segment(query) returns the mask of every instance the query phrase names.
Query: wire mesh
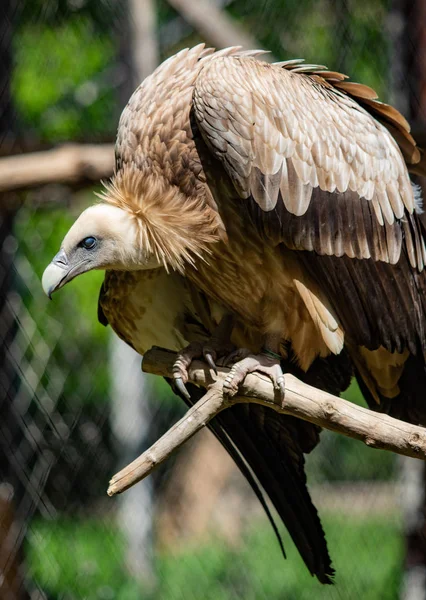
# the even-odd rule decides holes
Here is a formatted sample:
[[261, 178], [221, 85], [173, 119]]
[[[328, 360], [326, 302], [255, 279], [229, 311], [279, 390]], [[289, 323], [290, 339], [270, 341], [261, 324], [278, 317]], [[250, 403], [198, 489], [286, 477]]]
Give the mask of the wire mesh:
[[[0, 232], [0, 392], [0, 596], [6, 600], [26, 598], [75, 600], [161, 598], [261, 599], [292, 598], [397, 599], [404, 565], [404, 546], [398, 462], [391, 455], [361, 447], [356, 442], [323, 432], [321, 444], [308, 459], [308, 480], [323, 521], [337, 573], [335, 587], [324, 589], [310, 577], [287, 536], [288, 559], [284, 563], [277, 544], [255, 498], [227, 455], [208, 432], [199, 435], [161, 470], [118, 499], [108, 499], [105, 492], [110, 475], [149, 446], [184, 410], [162, 382], [140, 376], [139, 358], [97, 322], [97, 297], [103, 274], [90, 274], [72, 283], [50, 304], [41, 290], [40, 275], [59, 247], [61, 239], [81, 209], [92, 202], [92, 192], [58, 185], [21, 193], [3, 193]], [[0, 7], [2, 84], [1, 155], [70, 140], [113, 141], [119, 110], [129, 93], [128, 15], [124, 4], [105, 0], [39, 0], [21, 5], [10, 0]], [[404, 70], [395, 58], [396, 40], [401, 44], [401, 15], [384, 0], [364, 2], [337, 0], [268, 0], [260, 3], [249, 0], [214, 1], [279, 59], [299, 57], [340, 70], [377, 89], [384, 100], [403, 102]], [[158, 22], [157, 37], [162, 58], [181, 48], [202, 41], [195, 28], [164, 0], [155, 3]], [[359, 392], [352, 386], [348, 398], [359, 402]], [[391, 73], [397, 83], [390, 93]]]

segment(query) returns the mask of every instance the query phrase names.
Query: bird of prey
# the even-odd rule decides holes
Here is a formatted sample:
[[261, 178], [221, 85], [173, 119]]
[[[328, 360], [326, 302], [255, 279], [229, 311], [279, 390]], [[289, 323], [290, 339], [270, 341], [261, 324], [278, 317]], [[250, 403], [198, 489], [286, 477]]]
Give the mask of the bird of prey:
[[[186, 391], [187, 367], [192, 357], [204, 355], [214, 369], [216, 356], [228, 352], [231, 341], [236, 348], [227, 359], [233, 363], [223, 391], [234, 395], [246, 374], [255, 370], [268, 374], [279, 393], [284, 393], [284, 372], [292, 371], [309, 383], [338, 394], [355, 374], [369, 406], [415, 423], [425, 423], [426, 283], [425, 275], [426, 253], [420, 196], [407, 171], [425, 175], [424, 156], [409, 132], [409, 124], [394, 108], [379, 102], [372, 88], [346, 81], [346, 76], [299, 60], [273, 64], [264, 63], [259, 53], [232, 48], [217, 52], [200, 45], [169, 58], [137, 88], [120, 118], [116, 145], [116, 170], [99, 203], [83, 212], [66, 236], [60, 250], [43, 275], [43, 286], [49, 296], [77, 275], [96, 268], [108, 271], [100, 296], [100, 318], [142, 354], [152, 343], [181, 349], [175, 369], [176, 389], [190, 403], [197, 395]], [[211, 425], [263, 501], [256, 478], [270, 497], [291, 534], [311, 573], [324, 583], [331, 582], [333, 573], [319, 518], [309, 496], [303, 468], [303, 453], [311, 450], [319, 440], [317, 427], [254, 405], [237, 405], [217, 416]]]

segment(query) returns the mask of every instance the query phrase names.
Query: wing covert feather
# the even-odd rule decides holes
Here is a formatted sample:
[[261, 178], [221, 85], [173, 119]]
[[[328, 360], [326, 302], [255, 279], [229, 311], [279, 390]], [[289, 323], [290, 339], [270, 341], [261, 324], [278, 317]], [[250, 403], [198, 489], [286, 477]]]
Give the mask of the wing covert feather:
[[[296, 72], [249, 58], [224, 57], [212, 60], [202, 69], [195, 83], [194, 98], [195, 115], [204, 138], [215, 155], [220, 159], [242, 198], [246, 198], [252, 194], [253, 179], [262, 174], [264, 179], [277, 174], [281, 168], [281, 193], [287, 209], [294, 214], [302, 215], [309, 203], [309, 187], [318, 187], [327, 192], [352, 190], [367, 200], [375, 200], [388, 223], [393, 223], [395, 217], [401, 218], [404, 206], [411, 214], [414, 207], [414, 200], [404, 160], [396, 142], [383, 125], [376, 120], [348, 95], [330, 85], [323, 79], [305, 72]], [[277, 186], [263, 185], [264, 199], [257, 193], [255, 197], [264, 210], [272, 210], [278, 199]], [[339, 84], [342, 90], [356, 94], [365, 102], [372, 102], [373, 93], [367, 86], [345, 82]], [[384, 117], [392, 120], [392, 126], [400, 131], [406, 124], [396, 122], [398, 112], [385, 104], [386, 108]], [[308, 190], [303, 196], [294, 175]]]
[[410, 133], [408, 123], [395, 109], [377, 101], [375, 92], [366, 86], [344, 81], [343, 75], [320, 70], [311, 65], [300, 66], [298, 60], [273, 66], [252, 58], [231, 56], [211, 60], [201, 71], [195, 83], [193, 102], [196, 121], [207, 146], [222, 164], [241, 199], [253, 199], [261, 210], [254, 217], [259, 227], [273, 230], [275, 243], [283, 242], [293, 249], [312, 250], [320, 254], [379, 260], [394, 264], [398, 261], [404, 244], [409, 249], [410, 263], [422, 271], [424, 264], [423, 242], [414, 229], [405, 224], [415, 210], [414, 196], [403, 154], [391, 133], [397, 132], [403, 142], [401, 150], [413, 160], [420, 160], [420, 154]]

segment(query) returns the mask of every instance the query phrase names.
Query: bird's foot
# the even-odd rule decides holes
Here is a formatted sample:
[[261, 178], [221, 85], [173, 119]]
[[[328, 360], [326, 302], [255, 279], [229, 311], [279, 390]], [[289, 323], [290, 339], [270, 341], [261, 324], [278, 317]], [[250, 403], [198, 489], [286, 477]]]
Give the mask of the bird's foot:
[[177, 358], [173, 366], [173, 376], [177, 390], [189, 400], [189, 394], [185, 386], [188, 380], [188, 370], [193, 360], [198, 359], [204, 359], [217, 376], [217, 371], [216, 362], [219, 357], [229, 356], [231, 351], [235, 347], [231, 344], [224, 343], [212, 336], [210, 340], [204, 343], [198, 342], [193, 342], [183, 349], [178, 352]]
[[271, 380], [275, 389], [279, 392], [282, 400], [284, 400], [285, 392], [285, 378], [281, 367], [279, 355], [267, 352], [256, 355], [251, 354], [249, 350], [245, 349], [238, 349], [229, 355], [223, 362], [224, 366], [234, 363], [225, 380], [223, 388], [225, 393], [231, 397], [237, 394], [239, 385], [243, 382], [247, 374], [257, 372], [267, 375]]

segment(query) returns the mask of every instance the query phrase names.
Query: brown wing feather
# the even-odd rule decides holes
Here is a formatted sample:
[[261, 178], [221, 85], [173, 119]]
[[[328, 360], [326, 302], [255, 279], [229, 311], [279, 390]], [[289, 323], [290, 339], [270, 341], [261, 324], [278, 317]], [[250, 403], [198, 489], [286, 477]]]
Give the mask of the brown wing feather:
[[[264, 210], [273, 210], [279, 198], [276, 178], [280, 179], [280, 192], [287, 209], [300, 217], [308, 208], [313, 188], [318, 187], [324, 191], [339, 192], [351, 191], [372, 202], [379, 222], [393, 223], [395, 218], [401, 218], [405, 209], [411, 213], [414, 208], [414, 200], [405, 163], [397, 143], [383, 125], [390, 124], [404, 141], [406, 155], [410, 154], [409, 148], [414, 142], [409, 133], [405, 119], [392, 108], [373, 100], [375, 93], [365, 86], [338, 81], [334, 84], [315, 73], [313, 66], [283, 68], [248, 58], [225, 57], [209, 62], [200, 73], [195, 83], [194, 96], [194, 112], [200, 130], [211, 151], [222, 163], [241, 197], [246, 198], [252, 194]], [[421, 158], [417, 150], [411, 149], [411, 159]]]
[[[350, 96], [385, 126], [396, 140], [402, 152], [407, 163], [408, 168], [414, 172], [418, 172], [419, 166], [418, 164], [421, 159], [421, 150], [417, 148], [415, 140], [410, 134], [410, 125], [400, 112], [393, 107], [379, 101], [377, 93], [371, 88], [363, 84], [353, 82], [345, 81], [349, 77], [341, 73], [325, 70], [321, 70], [322, 67], [310, 65], [311, 69], [304, 72], [321, 83], [320, 78], [330, 84], [336, 89]], [[294, 70], [298, 73], [297, 65], [293, 65], [293, 60], [286, 63], [277, 63], [289, 70]], [[426, 175], [426, 171], [422, 170], [421, 174]]]

